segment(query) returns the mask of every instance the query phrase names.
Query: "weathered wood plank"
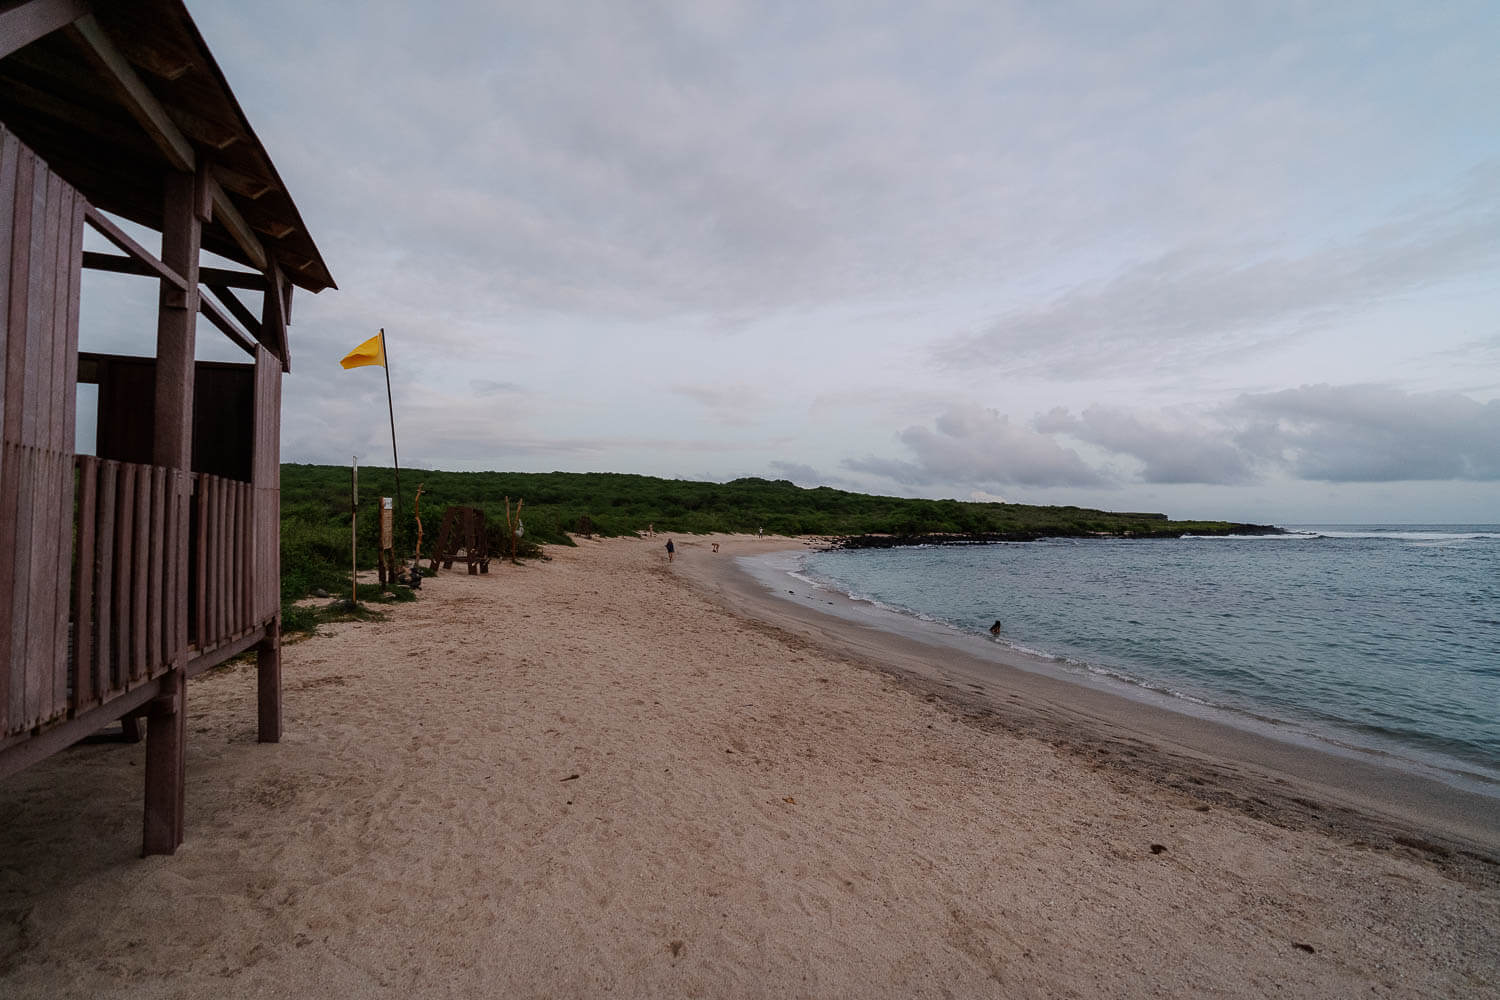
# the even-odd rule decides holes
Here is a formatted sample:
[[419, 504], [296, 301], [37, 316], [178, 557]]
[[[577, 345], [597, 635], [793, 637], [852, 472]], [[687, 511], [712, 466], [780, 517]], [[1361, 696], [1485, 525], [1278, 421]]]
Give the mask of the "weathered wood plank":
[[243, 604], [243, 590], [246, 579], [245, 569], [246, 565], [243, 548], [244, 504], [244, 490], [238, 483], [233, 486], [233, 509], [230, 521], [232, 560], [230, 596], [232, 613], [229, 631], [233, 634], [241, 631], [244, 623]]
[[15, 504], [0, 513], [0, 520], [13, 531], [12, 556], [5, 564], [6, 576], [12, 577], [13, 589], [10, 599], [10, 686], [6, 733], [27, 729], [26, 710], [27, 688], [27, 622], [31, 559], [31, 509], [34, 503], [34, 463], [27, 451], [35, 416], [27, 413], [27, 399], [35, 394], [36, 364], [27, 305], [31, 294], [31, 265], [37, 257], [32, 248], [45, 225], [36, 208], [36, 157], [24, 146], [17, 167], [17, 189], [15, 193], [15, 218], [10, 246], [10, 307], [7, 379], [5, 435], [16, 447], [9, 451], [15, 462], [6, 469], [5, 483], [15, 489]]
[[177, 589], [182, 597], [176, 605], [175, 633], [176, 639], [175, 646], [179, 656], [185, 658], [189, 649], [188, 602], [194, 599], [190, 592], [189, 549], [193, 479], [191, 473], [178, 470], [175, 474], [177, 483], [177, 540], [176, 552], [177, 568]]
[[26, 535], [26, 560], [16, 562], [20, 584], [26, 588], [25, 611], [16, 618], [25, 635], [20, 647], [25, 666], [20, 726], [32, 727], [42, 720], [52, 690], [50, 670], [52, 604], [43, 567], [53, 533], [51, 486], [44, 451], [50, 440], [51, 407], [51, 296], [55, 283], [51, 265], [55, 257], [57, 226], [55, 205], [56, 181], [39, 158], [33, 157], [32, 225], [28, 249], [26, 339], [21, 438], [26, 450], [29, 498], [23, 495], [17, 525]]
[[206, 491], [206, 502], [204, 508], [208, 530], [208, 571], [206, 584], [208, 607], [208, 616], [203, 635], [203, 644], [206, 648], [216, 643], [222, 636], [220, 605], [222, 555], [220, 529], [222, 514], [222, 494], [217, 477], [204, 475], [201, 481]]
[[30, 572], [32, 550], [35, 540], [33, 529], [35, 514], [37, 464], [35, 460], [36, 449], [19, 445], [12, 453], [18, 458], [13, 473], [6, 478], [16, 481], [19, 493], [15, 522], [17, 534], [14, 573], [17, 579], [12, 602], [12, 613], [15, 631], [12, 641], [13, 672], [10, 705], [10, 730], [14, 732], [31, 727], [35, 708], [34, 689], [38, 679], [36, 665], [30, 658], [31, 583]]
[[78, 262], [82, 244], [82, 197], [70, 188], [65, 188], [66, 198], [60, 213], [62, 223], [57, 261], [58, 283], [54, 313], [57, 318], [55, 379], [60, 391], [59, 408], [61, 423], [57, 433], [60, 485], [58, 508], [62, 517], [56, 542], [54, 571], [56, 588], [54, 634], [57, 645], [58, 664], [55, 675], [54, 707], [67, 707], [69, 605], [74, 543], [75, 478], [73, 472], [73, 460], [76, 414], [79, 306], [81, 275]]
[[131, 621], [132, 653], [130, 677], [133, 684], [149, 676], [150, 665], [147, 652], [147, 642], [150, 596], [149, 581], [151, 505], [151, 467], [138, 467], [135, 481], [136, 493], [132, 532], [134, 560], [132, 617]]
[[163, 598], [162, 640], [165, 663], [179, 664], [186, 656], [185, 644], [180, 641], [178, 618], [185, 608], [188, 595], [180, 577], [181, 557], [179, 550], [182, 540], [181, 523], [181, 478], [185, 474], [177, 470], [166, 470], [165, 475], [165, 492], [163, 550]]
[[62, 221], [61, 213], [64, 190], [63, 182], [42, 165], [44, 227], [40, 258], [33, 260], [31, 269], [36, 295], [30, 306], [33, 349], [28, 349], [28, 356], [35, 354], [37, 370], [35, 397], [28, 398], [27, 409], [35, 415], [37, 421], [33, 446], [60, 451], [58, 439], [61, 419], [60, 404], [68, 389], [58, 384], [58, 322], [57, 309], [58, 247], [61, 240]]
[[207, 638], [211, 630], [208, 619], [209, 561], [209, 490], [206, 476], [198, 475], [195, 477], [194, 511], [196, 515], [194, 603], [195, 613], [194, 621], [195, 631], [194, 636], [197, 647], [206, 648]]
[[[15, 219], [17, 174], [20, 143], [0, 125], [0, 440], [9, 440], [6, 425], [8, 381], [7, 373], [11, 370], [8, 362], [11, 324], [10, 295], [12, 280], [12, 253]], [[3, 464], [0, 464], [0, 478], [3, 478]]]
[[118, 462], [101, 460], [99, 470], [96, 557], [95, 640], [95, 686], [100, 699], [105, 698], [115, 690], [113, 680], [115, 663], [113, 622], [116, 545], [115, 539], [118, 507]]
[[23, 491], [23, 449], [12, 441], [0, 442], [5, 474], [0, 480], [0, 695], [0, 734], [9, 734], [19, 729], [20, 707], [24, 700], [24, 661], [20, 655], [24, 648], [24, 601], [23, 586], [17, 586], [22, 533], [18, 521]]
[[[38, 405], [44, 388], [43, 358], [51, 359], [46, 347], [45, 333], [49, 324], [47, 304], [42, 298], [47, 269], [44, 264], [48, 224], [47, 214], [49, 173], [45, 163], [28, 151], [21, 168], [31, 175], [29, 237], [24, 253], [27, 257], [24, 308], [21, 320], [24, 325], [12, 329], [24, 329], [26, 344], [21, 402], [19, 443], [32, 447], [42, 444], [39, 426], [45, 423], [48, 408]], [[16, 252], [23, 252], [18, 246]]]
[[81, 0], [32, 0], [11, 7], [0, 13], [0, 58], [3, 58], [89, 14], [88, 6]]
[[71, 219], [70, 189], [55, 174], [45, 171], [45, 228], [41, 257], [33, 263], [33, 273], [40, 272], [39, 295], [30, 308], [36, 318], [37, 396], [28, 402], [28, 409], [36, 413], [37, 489], [33, 527], [31, 620], [28, 626], [31, 673], [37, 683], [28, 700], [35, 706], [34, 723], [46, 722], [65, 707], [66, 662], [67, 633], [59, 634], [59, 612], [66, 626], [66, 586], [59, 588], [59, 554], [72, 546], [72, 510], [63, 508], [64, 501], [71, 498], [71, 483], [65, 491], [61, 479], [63, 410], [71, 401], [73, 387], [61, 383], [65, 363], [58, 350], [67, 345], [61, 328], [67, 315], [58, 316], [59, 247], [66, 244], [64, 208]]
[[72, 566], [74, 655], [73, 660], [73, 709], [75, 714], [95, 701], [99, 690], [94, 653], [95, 645], [95, 573], [97, 557], [95, 546], [97, 533], [99, 460], [91, 456], [78, 456], [76, 460], [78, 472], [77, 535]]
[[133, 671], [131, 660], [133, 653], [131, 630], [133, 619], [134, 567], [134, 532], [137, 470], [141, 467], [132, 463], [120, 463], [118, 468], [115, 540], [116, 544], [113, 586], [114, 608], [114, 673], [112, 677], [112, 690], [127, 688]]
[[165, 594], [165, 536], [166, 470], [160, 467], [150, 469], [150, 516], [147, 523], [148, 579], [146, 592], [148, 609], [146, 627], [148, 672], [152, 675], [158, 673], [166, 659], [162, 637], [162, 617]]
[[26, 222], [26, 214], [18, 211], [18, 180], [21, 145], [0, 126], [0, 737], [10, 733], [9, 703], [14, 671], [18, 665], [13, 661], [12, 644], [15, 627], [12, 611], [15, 583], [16, 508], [19, 496], [12, 442], [12, 398], [18, 394], [11, 384], [18, 369], [12, 358], [24, 349], [24, 336], [11, 336], [11, 330], [25, 329], [16, 323], [12, 302], [15, 270], [14, 248], [19, 239], [19, 227]]
[[232, 569], [229, 553], [229, 530], [228, 523], [230, 506], [228, 485], [227, 481], [216, 477], [217, 507], [217, 516], [215, 520], [217, 564], [216, 585], [216, 641], [221, 641], [229, 634], [229, 606], [228, 599]]

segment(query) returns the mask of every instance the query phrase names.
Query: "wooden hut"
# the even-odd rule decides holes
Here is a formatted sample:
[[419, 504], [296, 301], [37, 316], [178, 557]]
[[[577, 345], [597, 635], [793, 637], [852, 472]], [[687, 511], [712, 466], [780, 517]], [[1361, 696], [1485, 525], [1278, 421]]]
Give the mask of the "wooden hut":
[[[119, 719], [146, 719], [144, 853], [171, 853], [182, 842], [187, 680], [241, 652], [257, 651], [260, 740], [274, 743], [280, 736], [279, 575], [279, 442], [281, 377], [290, 368], [287, 335], [294, 286], [317, 292], [335, 285], [290, 196], [180, 0], [25, 0], [0, 4], [0, 519], [0, 779]], [[159, 285], [154, 358], [79, 353], [80, 289], [84, 267], [138, 276]], [[96, 455], [74, 455], [78, 383], [98, 385]], [[199, 315], [249, 356], [241, 365], [195, 361]], [[161, 233], [159, 257], [131, 237], [136, 225]], [[84, 251], [85, 226], [119, 252]], [[237, 266], [199, 266], [204, 249]]]

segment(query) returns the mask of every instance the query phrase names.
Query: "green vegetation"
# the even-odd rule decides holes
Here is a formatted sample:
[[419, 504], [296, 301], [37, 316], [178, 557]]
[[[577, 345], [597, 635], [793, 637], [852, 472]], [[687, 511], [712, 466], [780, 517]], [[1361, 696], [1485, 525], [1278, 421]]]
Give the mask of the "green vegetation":
[[[1022, 539], [1065, 536], [1174, 537], [1183, 534], [1225, 534], [1253, 527], [1225, 522], [1172, 521], [1153, 513], [1111, 513], [1092, 509], [872, 496], [827, 488], [803, 489], [787, 481], [746, 478], [722, 484], [607, 473], [471, 473], [406, 470], [401, 481], [406, 516], [397, 520], [396, 554], [410, 558], [416, 531], [409, 513], [418, 484], [423, 485], [424, 553], [431, 553], [446, 505], [479, 507], [485, 513], [492, 553], [498, 552], [505, 533], [504, 497], [524, 499], [524, 557], [541, 555], [536, 544], [573, 544], [568, 532], [612, 536], [636, 534], [653, 524], [658, 532], [696, 533], [727, 532], [839, 536], [961, 536]], [[336, 594], [348, 584], [349, 550], [349, 469], [335, 466], [283, 465], [281, 482], [283, 601], [296, 600], [317, 587]], [[394, 476], [390, 468], [360, 468], [359, 566], [372, 567], [376, 561], [378, 497], [394, 495]]]

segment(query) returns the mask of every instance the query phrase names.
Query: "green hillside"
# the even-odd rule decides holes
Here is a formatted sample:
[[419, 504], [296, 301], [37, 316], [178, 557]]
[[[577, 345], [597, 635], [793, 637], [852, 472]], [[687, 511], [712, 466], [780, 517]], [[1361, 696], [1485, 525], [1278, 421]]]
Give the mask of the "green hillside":
[[[417, 485], [423, 485], [424, 551], [431, 551], [444, 508], [452, 503], [482, 508], [491, 527], [492, 549], [498, 547], [504, 526], [504, 497], [524, 499], [525, 542], [571, 544], [569, 532], [613, 536], [635, 534], [653, 525], [658, 532], [699, 533], [764, 531], [768, 534], [844, 536], [966, 536], [986, 539], [1105, 535], [1148, 537], [1230, 533], [1255, 527], [1227, 522], [1171, 521], [1161, 514], [1108, 512], [1081, 508], [872, 496], [827, 488], [804, 489], [789, 482], [747, 478], [723, 484], [608, 473], [473, 473], [403, 470], [402, 489], [406, 517], [398, 519], [398, 554], [409, 558], [416, 536], [410, 512]], [[283, 600], [294, 600], [317, 586], [337, 592], [347, 579], [349, 560], [349, 469], [343, 466], [282, 465]], [[379, 495], [394, 495], [394, 476], [390, 468], [360, 468], [360, 567], [374, 566]]]

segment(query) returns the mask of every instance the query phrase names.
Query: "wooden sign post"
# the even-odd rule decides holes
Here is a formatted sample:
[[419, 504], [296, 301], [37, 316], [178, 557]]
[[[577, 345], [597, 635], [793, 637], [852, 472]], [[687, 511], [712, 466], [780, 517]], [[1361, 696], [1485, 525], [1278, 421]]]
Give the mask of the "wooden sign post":
[[380, 510], [378, 566], [380, 585], [393, 584], [397, 582], [397, 569], [393, 548], [393, 500], [389, 497], [381, 497]]
[[358, 497], [357, 472], [357, 456], [353, 456], [351, 468], [351, 604], [357, 604], [357, 519]]

